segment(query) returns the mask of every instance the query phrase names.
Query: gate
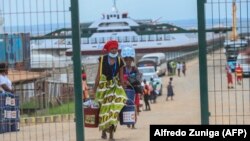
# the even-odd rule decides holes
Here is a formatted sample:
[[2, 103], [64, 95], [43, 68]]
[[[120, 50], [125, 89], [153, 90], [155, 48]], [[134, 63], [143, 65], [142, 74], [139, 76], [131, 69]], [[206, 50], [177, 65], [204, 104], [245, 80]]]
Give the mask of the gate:
[[[1, 94], [0, 121], [0, 140], [12, 141], [17, 140], [29, 141], [30, 140], [84, 140], [83, 127], [75, 125], [83, 125], [82, 107], [81, 71], [80, 60], [80, 41], [78, 11], [78, 0], [0, 0], [0, 62], [8, 64], [9, 72], [8, 76], [12, 82], [15, 91], [14, 96], [11, 94]], [[66, 56], [66, 51], [71, 48], [78, 53], [73, 55], [74, 64], [70, 56]], [[78, 116], [82, 118], [74, 118]]]
[[[9, 75], [15, 89], [15, 96], [8, 94], [1, 96], [0, 98], [5, 100], [9, 99], [16, 104], [1, 105], [0, 110], [0, 139], [8, 141], [23, 140], [21, 141], [68, 140], [75, 140], [80, 141], [84, 140], [83, 116], [82, 109], [81, 64], [80, 43], [97, 43], [97, 40], [81, 40], [80, 36], [89, 38], [91, 33], [95, 32], [95, 28], [88, 31], [83, 28], [80, 34], [80, 26], [87, 26], [89, 25], [79, 24], [79, 5], [78, 0], [0, 0], [0, 24], [5, 26], [0, 26], [0, 62], [6, 62], [9, 67]], [[248, 0], [197, 0], [199, 45], [200, 93], [201, 124], [250, 124], [250, 92], [250, 82], [247, 76], [250, 72], [250, 68], [244, 57], [239, 57], [242, 52], [246, 52], [249, 48], [249, 19], [248, 10], [250, 3]], [[168, 52], [169, 61], [175, 60], [184, 60], [196, 57], [198, 53], [195, 46], [189, 50], [181, 50]], [[236, 64], [240, 64], [243, 69], [243, 76], [242, 80], [236, 81]], [[150, 41], [156, 40], [171, 40], [170, 36], [163, 36], [164, 32], [158, 31], [159, 36], [149, 38]], [[169, 31], [191, 32], [196, 34], [197, 30], [189, 31], [171, 27]], [[155, 28], [146, 25], [143, 29], [147, 27], [149, 31], [144, 33], [148, 33]], [[232, 84], [228, 85], [228, 78], [231, 75], [233, 79]], [[209, 34], [211, 32], [217, 33], [215, 38]], [[146, 36], [142, 35], [141, 40], [146, 40]], [[98, 42], [103, 42], [107, 39], [102, 38]], [[130, 41], [127, 37], [121, 40]], [[140, 39], [134, 38], [134, 43]], [[101, 44], [95, 47], [101, 49]], [[125, 13], [122, 17], [128, 17]], [[209, 43], [206, 42], [209, 37]], [[189, 52], [184, 55], [183, 52]], [[91, 62], [95, 60], [90, 58]]]
[[[199, 27], [200, 39], [199, 37], [200, 47], [200, 86], [202, 122], [204, 124], [249, 124], [250, 122], [249, 118], [250, 114], [250, 101], [249, 72], [249, 65], [246, 58], [240, 57], [249, 50], [249, 14], [248, 9], [250, 5], [249, 1], [241, 0], [208, 0], [206, 1], [197, 1], [198, 3]], [[222, 47], [211, 52], [206, 52], [204, 42], [205, 36], [205, 28], [219, 29], [219, 34], [225, 38], [222, 44]], [[238, 73], [238, 64], [242, 67], [243, 71], [243, 78], [237, 76], [242, 73]], [[223, 30], [225, 27], [231, 29], [225, 33]], [[232, 77], [232, 84], [229, 83]]]

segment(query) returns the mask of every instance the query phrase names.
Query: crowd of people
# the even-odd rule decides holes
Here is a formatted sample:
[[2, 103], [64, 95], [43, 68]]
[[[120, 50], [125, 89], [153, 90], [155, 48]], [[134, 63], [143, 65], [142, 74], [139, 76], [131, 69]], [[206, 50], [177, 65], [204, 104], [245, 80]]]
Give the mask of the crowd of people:
[[[243, 69], [240, 64], [237, 64], [234, 71], [235, 73], [235, 82], [239, 85], [243, 84], [242, 83], [243, 77]], [[226, 73], [227, 81], [228, 89], [230, 89], [234, 88], [234, 84], [233, 82], [234, 80], [233, 78], [234, 74], [233, 76], [233, 71], [228, 64], [226, 67]]]
[[177, 74], [179, 78], [181, 76], [181, 72], [183, 76], [186, 76], [186, 70], [187, 70], [185, 61], [181, 62], [179, 61], [175, 62], [177, 61], [169, 61], [167, 64], [167, 68], [169, 76], [170, 75], [175, 75]]

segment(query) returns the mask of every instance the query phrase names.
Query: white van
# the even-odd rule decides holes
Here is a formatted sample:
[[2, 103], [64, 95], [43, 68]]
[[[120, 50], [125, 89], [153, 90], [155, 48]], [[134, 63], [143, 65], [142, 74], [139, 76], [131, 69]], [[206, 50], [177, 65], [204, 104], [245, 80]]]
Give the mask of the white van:
[[157, 63], [156, 71], [159, 77], [160, 76], [165, 75], [167, 70], [166, 55], [163, 53], [151, 53], [149, 54], [144, 54], [146, 55], [142, 56], [142, 59], [148, 58], [155, 59]]
[[238, 54], [236, 62], [236, 67], [239, 63], [242, 68], [243, 70], [243, 76], [250, 76], [250, 64], [247, 62], [250, 58], [249, 56], [241, 53], [239, 54]]

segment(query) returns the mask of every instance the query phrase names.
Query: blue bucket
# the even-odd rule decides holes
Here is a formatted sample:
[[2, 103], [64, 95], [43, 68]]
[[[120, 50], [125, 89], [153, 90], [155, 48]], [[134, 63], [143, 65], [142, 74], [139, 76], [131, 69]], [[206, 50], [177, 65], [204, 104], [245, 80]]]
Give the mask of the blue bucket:
[[122, 125], [126, 125], [135, 124], [136, 120], [135, 105], [126, 105], [126, 107], [125, 105], [121, 111], [119, 117], [120, 115], [120, 124]]
[[11, 102], [14, 98], [14, 94], [8, 93], [0, 93], [0, 107], [11, 106], [12, 106], [12, 102]]
[[18, 119], [14, 119], [16, 120], [11, 120], [11, 123], [10, 128], [11, 132], [16, 131], [20, 131], [20, 120]]
[[0, 119], [0, 133], [12, 132], [11, 131], [11, 127], [10, 120], [6, 119], [2, 119], [1, 121]]
[[133, 100], [135, 100], [135, 91], [132, 89], [125, 89], [126, 94], [129, 100], [135, 101]]
[[16, 95], [14, 96], [15, 100], [15, 106], [17, 107], [21, 106], [19, 104], [20, 99], [19, 101], [19, 96]]
[[4, 120], [0, 120], [0, 134], [3, 133], [7, 132], [7, 125], [5, 121]]

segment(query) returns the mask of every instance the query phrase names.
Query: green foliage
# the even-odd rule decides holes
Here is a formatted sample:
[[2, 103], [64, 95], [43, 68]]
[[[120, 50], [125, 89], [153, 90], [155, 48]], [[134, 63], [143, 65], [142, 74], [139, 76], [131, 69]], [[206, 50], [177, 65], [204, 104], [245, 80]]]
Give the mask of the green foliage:
[[[45, 109], [39, 109], [38, 111], [38, 106], [37, 102], [34, 101], [36, 100], [32, 100], [32, 101], [24, 103], [21, 105], [20, 110], [23, 111], [25, 109], [30, 109], [29, 111], [29, 113], [24, 113], [20, 116], [24, 117], [37, 115], [35, 116], [44, 116], [51, 115], [66, 114], [70, 114], [75, 112], [75, 103], [73, 102], [66, 103], [61, 105], [52, 107]], [[30, 110], [34, 110], [34, 112], [32, 112], [32, 114]]]
[[20, 105], [20, 108], [23, 109], [35, 109], [39, 108], [38, 102], [35, 102], [37, 101], [33, 99]]
[[50, 108], [49, 108], [45, 114], [48, 115], [52, 115], [63, 114], [67, 114], [74, 113], [75, 111], [75, 103], [73, 102], [68, 102], [70, 103], [62, 104], [62, 105]]

